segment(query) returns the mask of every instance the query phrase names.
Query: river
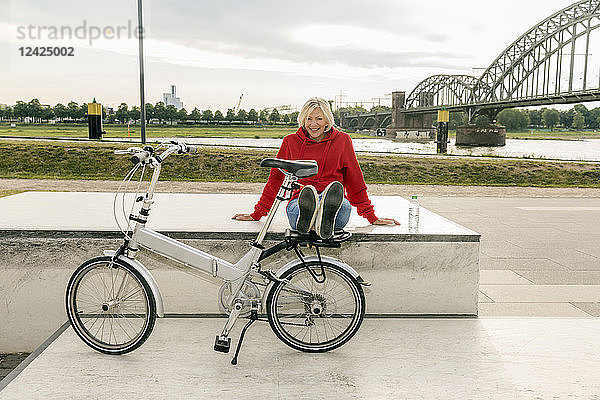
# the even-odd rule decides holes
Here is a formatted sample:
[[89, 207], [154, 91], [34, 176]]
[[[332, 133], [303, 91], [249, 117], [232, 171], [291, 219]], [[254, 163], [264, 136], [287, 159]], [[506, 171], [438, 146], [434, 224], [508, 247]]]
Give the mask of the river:
[[[591, 161], [600, 161], [600, 139], [570, 140], [537, 140], [507, 139], [504, 147], [478, 147], [456, 146], [453, 138], [448, 146], [448, 153], [454, 155], [511, 157], [522, 158]], [[422, 143], [412, 143], [396, 142], [389, 140], [372, 138], [374, 139], [352, 139], [357, 152], [401, 154], [436, 154], [436, 147], [434, 142]], [[173, 140], [181, 140], [191, 144], [243, 147], [266, 148], [279, 148], [283, 139], [227, 138], [163, 138], [159, 139], [153, 138], [152, 141]]]

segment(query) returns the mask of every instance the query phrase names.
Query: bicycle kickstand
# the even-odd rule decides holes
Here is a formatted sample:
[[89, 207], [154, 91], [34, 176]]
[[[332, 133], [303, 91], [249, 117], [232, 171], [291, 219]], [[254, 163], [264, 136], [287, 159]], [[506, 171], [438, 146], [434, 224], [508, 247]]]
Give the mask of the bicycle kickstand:
[[250, 319], [246, 324], [242, 330], [239, 341], [238, 342], [236, 350], [234, 357], [231, 362], [232, 365], [237, 365], [238, 356], [241, 348], [242, 342], [245, 336], [245, 334], [247, 330], [258, 318], [258, 314], [257, 310], [252, 310], [251, 312]]

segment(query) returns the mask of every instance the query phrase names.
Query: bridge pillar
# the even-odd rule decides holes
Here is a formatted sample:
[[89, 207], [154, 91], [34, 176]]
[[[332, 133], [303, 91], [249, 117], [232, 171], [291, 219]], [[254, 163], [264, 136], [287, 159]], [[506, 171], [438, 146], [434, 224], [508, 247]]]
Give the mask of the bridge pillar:
[[392, 94], [392, 112], [391, 117], [392, 121], [390, 126], [395, 127], [405, 127], [405, 121], [404, 114], [400, 111], [405, 108], [405, 101], [406, 95], [404, 91], [393, 91]]
[[487, 125], [480, 125], [471, 124], [467, 125], [456, 127], [456, 145], [477, 146], [504, 146], [506, 139], [506, 129], [502, 126], [493, 124]]

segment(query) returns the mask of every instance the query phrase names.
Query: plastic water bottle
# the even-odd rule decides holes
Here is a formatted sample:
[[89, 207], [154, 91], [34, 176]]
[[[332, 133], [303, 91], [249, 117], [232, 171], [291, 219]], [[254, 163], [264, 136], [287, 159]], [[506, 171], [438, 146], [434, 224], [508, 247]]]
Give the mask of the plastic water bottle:
[[416, 195], [413, 195], [409, 203], [409, 211], [408, 222], [409, 232], [413, 233], [418, 231], [419, 225], [419, 205], [418, 200]]

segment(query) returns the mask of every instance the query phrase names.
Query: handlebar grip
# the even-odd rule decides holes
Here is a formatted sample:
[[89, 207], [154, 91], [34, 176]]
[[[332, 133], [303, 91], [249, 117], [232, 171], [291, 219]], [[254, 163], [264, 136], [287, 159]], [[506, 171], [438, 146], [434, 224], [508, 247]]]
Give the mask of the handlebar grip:
[[148, 159], [150, 155], [148, 151], [141, 151], [143, 152], [139, 152], [133, 155], [130, 160], [134, 164], [142, 163]]

